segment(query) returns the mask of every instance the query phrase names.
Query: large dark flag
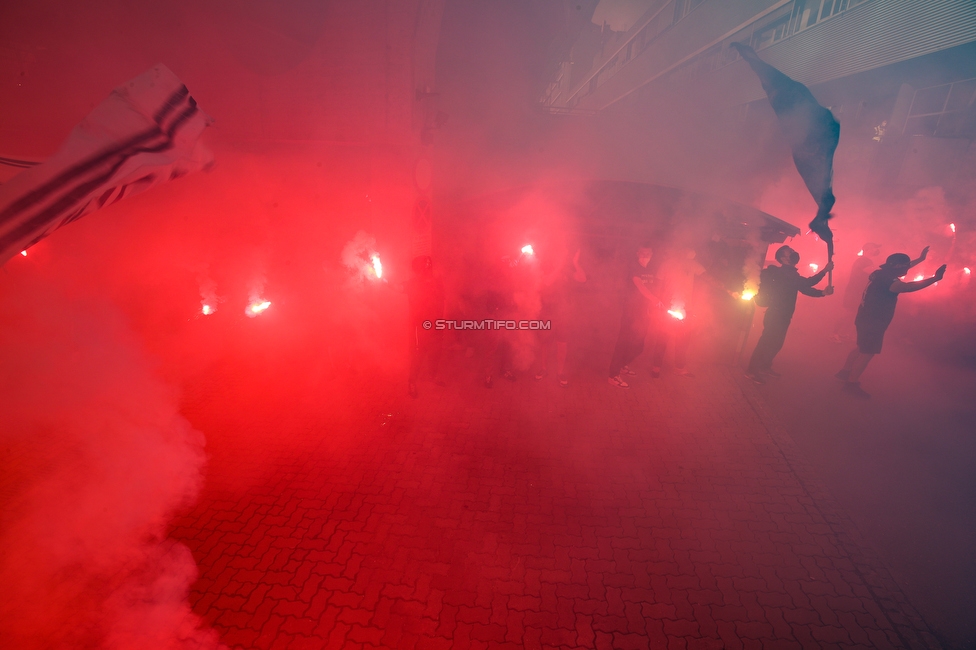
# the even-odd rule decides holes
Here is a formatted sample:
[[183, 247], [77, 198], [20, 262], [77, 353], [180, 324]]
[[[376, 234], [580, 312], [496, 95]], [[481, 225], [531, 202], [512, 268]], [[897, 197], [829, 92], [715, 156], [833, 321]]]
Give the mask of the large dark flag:
[[798, 171], [818, 206], [817, 214], [809, 226], [827, 245], [829, 258], [833, 256], [833, 240], [828, 221], [835, 199], [832, 189], [832, 170], [833, 156], [839, 140], [840, 125], [829, 110], [820, 105], [806, 86], [794, 80], [760, 59], [752, 47], [739, 43], [732, 43], [731, 47], [736, 49], [757, 75], [792, 149], [793, 158]]
[[166, 66], [158, 65], [116, 89], [75, 128], [57, 153], [43, 163], [25, 170], [0, 187], [0, 265], [67, 223], [158, 184], [207, 167], [212, 163], [212, 156], [197, 140], [212, 119], [199, 109], [183, 83]]

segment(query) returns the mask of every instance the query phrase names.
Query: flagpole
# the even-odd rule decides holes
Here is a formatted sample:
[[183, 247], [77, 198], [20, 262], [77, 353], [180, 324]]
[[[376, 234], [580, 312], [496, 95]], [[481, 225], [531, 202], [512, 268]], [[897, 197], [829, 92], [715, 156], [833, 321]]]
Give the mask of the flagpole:
[[[828, 266], [832, 261], [834, 250], [832, 235], [831, 234], [831, 239], [826, 242], [827, 246], [828, 258]], [[828, 271], [828, 287], [833, 289], [833, 269]]]

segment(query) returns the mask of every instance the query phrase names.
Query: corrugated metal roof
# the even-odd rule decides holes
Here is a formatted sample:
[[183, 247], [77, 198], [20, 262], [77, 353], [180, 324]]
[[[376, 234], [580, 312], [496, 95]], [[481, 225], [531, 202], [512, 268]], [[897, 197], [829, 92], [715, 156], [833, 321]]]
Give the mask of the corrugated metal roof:
[[[808, 85], [822, 83], [976, 41], [976, 0], [871, 0], [818, 23], [762, 50], [761, 57], [790, 76]], [[655, 52], [659, 61], [661, 56], [676, 63], [664, 67], [636, 59], [580, 103], [589, 108], [607, 107], [636, 89], [660, 78], [696, 51], [702, 51], [722, 41], [726, 36], [708, 43], [674, 38], [668, 50]], [[696, 83], [713, 84], [729, 104], [741, 104], [763, 98], [765, 94], [742, 61], [697, 77]], [[680, 24], [692, 30], [692, 21], [687, 19]]]
[[764, 50], [763, 59], [806, 84], [821, 83], [964, 44], [976, 40], [976, 0], [876, 0], [856, 7], [843, 15], [798, 33]]

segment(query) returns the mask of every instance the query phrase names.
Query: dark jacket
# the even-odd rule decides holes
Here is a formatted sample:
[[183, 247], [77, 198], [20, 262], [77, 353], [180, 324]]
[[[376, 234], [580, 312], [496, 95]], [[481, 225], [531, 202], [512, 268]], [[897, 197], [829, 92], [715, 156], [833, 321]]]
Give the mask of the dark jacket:
[[768, 308], [767, 313], [772, 312], [779, 316], [787, 319], [792, 317], [795, 310], [796, 301], [798, 292], [813, 297], [822, 297], [826, 294], [821, 290], [812, 287], [818, 283], [825, 277], [827, 271], [823, 270], [811, 277], [804, 277], [799, 274], [795, 267], [783, 266], [770, 266], [761, 271], [759, 292], [757, 296], [757, 304]]

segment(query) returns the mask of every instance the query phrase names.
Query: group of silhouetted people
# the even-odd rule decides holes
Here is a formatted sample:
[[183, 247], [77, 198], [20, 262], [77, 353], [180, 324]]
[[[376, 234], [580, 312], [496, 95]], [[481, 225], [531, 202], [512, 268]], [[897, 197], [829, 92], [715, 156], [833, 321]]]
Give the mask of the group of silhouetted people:
[[[926, 259], [928, 247], [914, 261], [905, 253], [893, 253], [875, 271], [868, 271], [873, 264], [871, 256], [880, 254], [880, 246], [868, 243], [862, 250], [861, 255], [854, 263], [844, 301], [845, 309], [857, 305], [854, 320], [857, 337], [856, 347], [851, 351], [844, 366], [835, 376], [844, 382], [844, 392], [866, 399], [870, 395], [860, 386], [860, 377], [872, 358], [881, 352], [884, 335], [893, 318], [899, 294], [921, 290], [944, 278], [946, 266], [942, 265], [931, 278], [908, 282], [901, 280], [910, 269]], [[796, 269], [800, 255], [788, 246], [782, 246], [774, 253], [778, 264], [767, 267], [761, 273], [759, 291], [755, 299], [758, 306], [766, 308], [762, 333], [750, 359], [746, 376], [758, 384], [764, 384], [767, 377], [780, 375], [772, 369], [773, 359], [783, 346], [795, 307], [798, 292], [815, 298], [833, 294], [831, 285], [822, 290], [814, 288], [835, 267], [830, 261], [820, 272], [810, 277], [801, 276]], [[834, 339], [840, 341], [839, 324], [835, 326]]]
[[[660, 377], [667, 347], [673, 347], [675, 371], [687, 376], [686, 357], [695, 321], [693, 293], [696, 279], [705, 272], [691, 248], [679, 249], [662, 262], [650, 264], [655, 252], [650, 242], [643, 242], [628, 263], [623, 286], [620, 326], [609, 367], [609, 384], [621, 388], [629, 388], [628, 378], [637, 374], [629, 365], [643, 352], [649, 333], [652, 337], [651, 377]], [[893, 318], [899, 294], [921, 290], [941, 280], [947, 267], [943, 264], [931, 278], [909, 282], [902, 279], [911, 268], [927, 258], [928, 246], [915, 261], [902, 252], [891, 255], [876, 270], [870, 270], [881, 246], [867, 243], [853, 266], [843, 303], [849, 318], [852, 313], [858, 341], [836, 377], [844, 382], [844, 391], [859, 397], [869, 397], [860, 384], [860, 377], [872, 358], [881, 352], [884, 335]], [[834, 267], [833, 261], [809, 278], [798, 273], [800, 254], [785, 244], [775, 251], [775, 264], [762, 269], [755, 304], [765, 308], [763, 330], [748, 363], [746, 376], [759, 385], [780, 374], [773, 369], [773, 360], [783, 347], [800, 293], [816, 298], [832, 295], [833, 287], [815, 288]], [[533, 284], [539, 299], [537, 316], [551, 326], [536, 333], [535, 378], [539, 381], [548, 375], [550, 357], [554, 357], [556, 378], [562, 387], [570, 383], [566, 368], [570, 332], [578, 316], [577, 287], [588, 280], [577, 250], [574, 256], [543, 265]], [[443, 334], [429, 325], [444, 314], [444, 288], [434, 274], [429, 255], [413, 259], [413, 277], [403, 285], [409, 301], [409, 395], [417, 397], [417, 378], [423, 360], [428, 360], [435, 379], [441, 355]], [[485, 386], [491, 388], [495, 374], [514, 380], [511, 344], [500, 331], [480, 330]], [[488, 292], [485, 307], [488, 318], [508, 317], [518, 306], [497, 292]], [[834, 339], [839, 341], [844, 318], [834, 326]]]

